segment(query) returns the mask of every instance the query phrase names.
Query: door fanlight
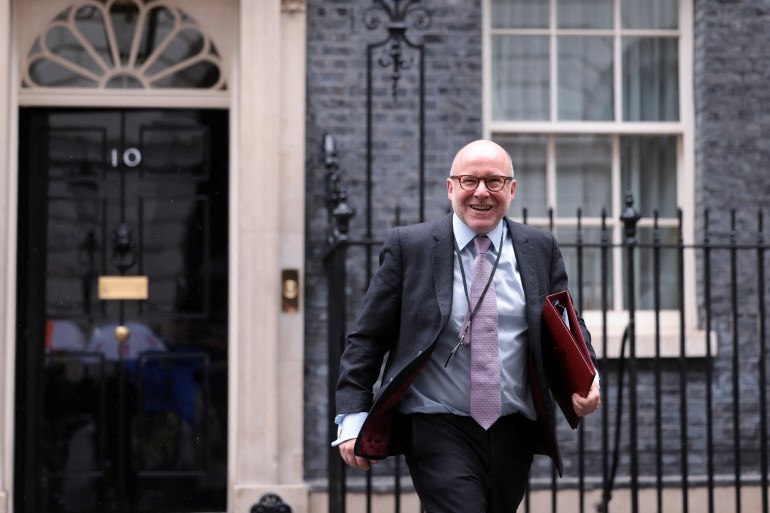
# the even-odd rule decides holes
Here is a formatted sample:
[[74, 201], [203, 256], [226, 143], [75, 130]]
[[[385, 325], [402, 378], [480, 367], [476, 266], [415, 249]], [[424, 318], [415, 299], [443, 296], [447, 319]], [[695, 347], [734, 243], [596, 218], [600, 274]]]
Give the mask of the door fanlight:
[[222, 60], [212, 40], [193, 19], [180, 9], [163, 0], [145, 3], [141, 0], [86, 0], [72, 5], [61, 12], [35, 40], [28, 54], [22, 82], [24, 88], [48, 88], [65, 87], [111, 89], [144, 89], [187, 88], [226, 90], [225, 75], [222, 71]]

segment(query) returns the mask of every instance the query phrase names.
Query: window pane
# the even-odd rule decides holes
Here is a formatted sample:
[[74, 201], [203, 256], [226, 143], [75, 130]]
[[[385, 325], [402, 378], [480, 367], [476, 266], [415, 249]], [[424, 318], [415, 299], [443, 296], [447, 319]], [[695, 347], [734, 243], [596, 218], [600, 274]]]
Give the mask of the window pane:
[[[104, 19], [101, 12], [96, 8], [92, 6], [83, 6], [77, 10], [74, 22], [77, 29], [80, 33], [92, 46], [94, 50], [106, 65], [114, 64], [109, 49], [108, 37], [105, 28]], [[85, 49], [80, 50], [85, 52]]]
[[110, 10], [110, 14], [116, 40], [120, 57], [120, 64], [124, 65], [127, 64], [133, 41], [133, 36], [137, 28], [138, 15], [139, 11], [137, 6], [131, 2], [115, 2]]
[[675, 121], [679, 119], [678, 42], [676, 38], [644, 38], [628, 37], [623, 39], [623, 99], [624, 117], [625, 121]]
[[613, 22], [613, 0], [558, 0], [558, 27], [572, 29], [607, 29], [612, 28]]
[[582, 209], [583, 216], [600, 216], [604, 207], [609, 213], [611, 204], [611, 138], [606, 136], [584, 135], [586, 136], [565, 136], [556, 138], [556, 195], [557, 199], [556, 212], [557, 217], [573, 217], [577, 215], [578, 207]]
[[633, 195], [635, 208], [645, 217], [652, 217], [656, 208], [661, 217], [677, 217], [677, 174], [676, 170], [677, 160], [677, 140], [675, 136], [623, 136], [621, 140], [621, 180], [622, 192], [630, 191]]
[[523, 219], [523, 211], [526, 207], [528, 217], [547, 217], [546, 166], [547, 136], [534, 135], [530, 136], [496, 135], [493, 139], [510, 153], [513, 163], [515, 177], [517, 181], [516, 193], [508, 215], [514, 219], [519, 220]]
[[[146, 37], [142, 37], [140, 51], [138, 57], [138, 64], [144, 64], [147, 58], [157, 50], [158, 43], [166, 41], [168, 37], [173, 37], [173, 33], [176, 28], [176, 19], [173, 13], [165, 7], [155, 7], [149, 10], [142, 33]], [[179, 45], [178, 37], [176, 40], [169, 40], [171, 45]], [[178, 58], [176, 62], [182, 59]]]
[[169, 87], [170, 88], [181, 88], [190, 87], [211, 88], [216, 84], [220, 77], [220, 68], [211, 62], [202, 61], [181, 70], [173, 74], [156, 81], [152, 82], [153, 86], [159, 88]]
[[98, 86], [97, 82], [83, 76], [74, 73], [68, 68], [63, 67], [53, 62], [44, 59], [40, 59], [33, 62], [29, 65], [29, 73], [34, 84], [45, 87], [76, 87], [85, 88]]
[[678, 12], [679, 2], [674, 0], [623, 0], [621, 10], [623, 28], [640, 29], [678, 29]]
[[185, 60], [190, 59], [203, 53], [205, 50], [206, 41], [203, 35], [197, 29], [192, 28], [179, 31], [159, 56], [147, 69], [147, 75], [154, 75]]
[[57, 54], [74, 64], [84, 69], [93, 73], [98, 73], [102, 70], [93, 59], [83, 48], [75, 36], [68, 27], [59, 26], [49, 29], [45, 36], [45, 43], [52, 53]]
[[[677, 229], [673, 228], [659, 229], [657, 236], [657, 244], [660, 248], [656, 251], [652, 246], [655, 236], [653, 228], [639, 228], [638, 233], [639, 246], [635, 259], [636, 263], [635, 270], [635, 308], [650, 310], [655, 306], [656, 296], [661, 309], [679, 309], [679, 278], [678, 249], [671, 245], [676, 245], [678, 240]], [[627, 253], [623, 251], [624, 280], [627, 280]], [[627, 296], [624, 300], [624, 306], [628, 307]]]
[[496, 120], [549, 120], [549, 49], [547, 37], [514, 36], [497, 36], [492, 38], [492, 64], [493, 68], [492, 79], [492, 117]]
[[540, 0], [492, 0], [491, 5], [491, 24], [492, 28], [547, 28], [549, 19], [548, 2]]
[[559, 63], [558, 70], [559, 78], [558, 101], [559, 120], [613, 120], [613, 62], [612, 39], [601, 37], [559, 37], [558, 42]]
[[[611, 310], [613, 302], [612, 272], [613, 264], [612, 252], [609, 246], [604, 249], [598, 246], [602, 241], [601, 228], [584, 228], [579, 235], [576, 228], [559, 228], [555, 232], [562, 254], [569, 279], [569, 287], [578, 308], [582, 307], [579, 303], [581, 289], [583, 302], [582, 310], [602, 310], [602, 291], [604, 290], [606, 305]], [[577, 249], [578, 235], [582, 238], [582, 244], [590, 244], [592, 247], [583, 247], [581, 252]], [[609, 243], [612, 235], [608, 233], [605, 240]]]

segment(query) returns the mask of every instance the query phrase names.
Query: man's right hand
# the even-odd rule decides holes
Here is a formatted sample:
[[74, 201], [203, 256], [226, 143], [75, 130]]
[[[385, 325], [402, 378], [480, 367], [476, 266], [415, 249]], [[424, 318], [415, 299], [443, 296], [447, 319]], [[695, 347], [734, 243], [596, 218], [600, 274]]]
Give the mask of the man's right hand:
[[350, 439], [340, 444], [339, 448], [342, 459], [349, 465], [353, 467], [368, 470], [370, 469], [370, 460], [355, 455], [354, 450], [356, 439]]

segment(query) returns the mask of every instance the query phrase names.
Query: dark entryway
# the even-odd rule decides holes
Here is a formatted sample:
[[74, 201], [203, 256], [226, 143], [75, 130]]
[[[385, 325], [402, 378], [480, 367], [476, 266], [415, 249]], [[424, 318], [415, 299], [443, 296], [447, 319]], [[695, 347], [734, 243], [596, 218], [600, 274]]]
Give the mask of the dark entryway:
[[[228, 115], [224, 110], [94, 110], [23, 109], [20, 113], [17, 356], [15, 447], [16, 512], [75, 512], [214, 511], [226, 509], [228, 208]], [[99, 289], [100, 277], [146, 276], [148, 296], [141, 300], [142, 278], [130, 282], [124, 291]], [[120, 299], [127, 294], [141, 299]]]

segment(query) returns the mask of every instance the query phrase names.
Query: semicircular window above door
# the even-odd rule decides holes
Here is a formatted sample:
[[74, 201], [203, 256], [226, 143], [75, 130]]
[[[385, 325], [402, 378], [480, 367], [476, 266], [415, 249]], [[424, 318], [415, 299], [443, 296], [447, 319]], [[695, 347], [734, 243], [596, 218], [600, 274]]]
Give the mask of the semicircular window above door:
[[57, 15], [35, 40], [26, 56], [22, 84], [24, 89], [47, 88], [147, 89], [189, 88], [215, 90], [226, 90], [227, 86], [221, 58], [211, 37], [183, 10], [166, 2], [156, 1], [146, 3], [141, 0], [87, 0], [72, 4]]

